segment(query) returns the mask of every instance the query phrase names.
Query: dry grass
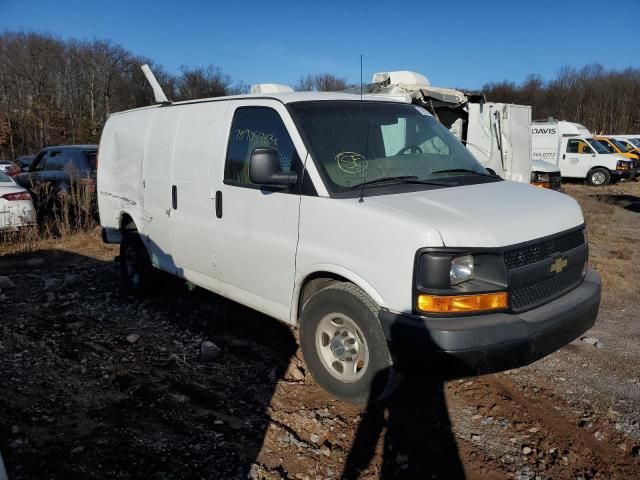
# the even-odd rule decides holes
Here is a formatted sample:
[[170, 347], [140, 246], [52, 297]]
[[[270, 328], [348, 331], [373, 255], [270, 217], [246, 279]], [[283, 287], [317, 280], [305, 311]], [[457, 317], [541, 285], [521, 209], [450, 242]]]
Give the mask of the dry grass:
[[30, 228], [22, 228], [17, 232], [7, 232], [0, 234], [0, 255], [11, 253], [31, 252], [46, 248], [52, 243], [79, 233], [93, 230], [97, 225], [94, 206], [95, 190], [93, 183], [81, 179], [72, 182], [67, 192], [56, 194], [50, 185], [45, 184], [32, 187], [41, 209], [47, 205], [46, 212], [39, 214], [38, 224]]
[[630, 297], [635, 303], [640, 301], [639, 287], [640, 283], [640, 213], [630, 208], [628, 201], [621, 201], [620, 198], [637, 198], [640, 202], [640, 182], [627, 182], [603, 188], [596, 188], [579, 185], [565, 185], [566, 191], [580, 203], [585, 217], [590, 247], [590, 263], [601, 275], [603, 282], [605, 295]]

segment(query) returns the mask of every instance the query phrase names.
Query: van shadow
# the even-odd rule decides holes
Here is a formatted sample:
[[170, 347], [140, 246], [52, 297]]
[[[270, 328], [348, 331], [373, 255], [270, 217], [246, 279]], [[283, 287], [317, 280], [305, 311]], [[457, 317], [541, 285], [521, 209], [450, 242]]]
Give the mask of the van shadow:
[[640, 197], [632, 195], [624, 194], [600, 194], [592, 196], [598, 201], [615, 205], [625, 209], [636, 213], [640, 213]]
[[[188, 290], [183, 283], [168, 279], [150, 297], [138, 300], [126, 294], [119, 280], [118, 264], [59, 250], [0, 257], [0, 271], [16, 284], [3, 303], [3, 322], [4, 333], [0, 365], [0, 445], [10, 479], [43, 478], [87, 479], [91, 478], [216, 479], [247, 478], [261, 450], [269, 422], [267, 411], [279, 380], [284, 376], [297, 345], [290, 328], [254, 311], [200, 289]], [[206, 361], [200, 357], [200, 346], [204, 340], [213, 341], [222, 351], [212, 360]], [[27, 267], [26, 260], [35, 256], [44, 260], [41, 266]]]
[[[436, 363], [425, 362], [434, 366], [424, 368], [424, 360], [418, 361], [412, 357], [399, 357], [397, 368], [403, 373], [404, 377], [399, 389], [387, 398], [367, 406], [357, 432], [343, 472], [343, 479], [357, 479], [375, 456], [381, 457], [381, 465], [377, 479], [410, 479], [421, 478], [464, 479], [465, 475], [449, 416], [444, 393], [444, 379], [458, 376], [464, 370], [458, 365], [445, 371], [438, 368]], [[388, 371], [381, 371], [375, 376], [371, 392], [381, 392], [388, 377]], [[406, 334], [399, 325], [392, 325], [390, 334], [391, 338], [399, 338]], [[425, 338], [424, 348], [429, 345], [430, 340]]]

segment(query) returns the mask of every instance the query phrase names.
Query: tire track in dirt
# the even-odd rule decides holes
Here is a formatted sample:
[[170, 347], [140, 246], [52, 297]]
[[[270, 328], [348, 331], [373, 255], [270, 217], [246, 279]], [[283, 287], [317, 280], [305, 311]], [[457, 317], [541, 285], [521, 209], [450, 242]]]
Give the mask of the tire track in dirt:
[[[543, 387], [519, 387], [505, 376], [490, 375], [475, 379], [471, 382], [450, 382], [448, 390], [448, 400], [454, 409], [468, 409], [470, 405], [476, 412], [473, 418], [480, 424], [485, 423], [484, 429], [492, 432], [487, 437], [496, 440], [496, 432], [500, 435], [500, 429], [490, 427], [486, 420], [497, 418], [509, 427], [501, 429], [505, 445], [513, 444], [513, 449], [527, 454], [519, 453], [515, 460], [548, 478], [563, 478], [581, 476], [585, 478], [640, 478], [640, 459], [632, 453], [637, 449], [630, 440], [611, 428], [606, 420], [595, 414], [587, 418], [578, 416], [562, 403], [562, 399]], [[488, 454], [493, 457], [501, 454], [487, 444]], [[482, 430], [482, 424], [475, 430]]]

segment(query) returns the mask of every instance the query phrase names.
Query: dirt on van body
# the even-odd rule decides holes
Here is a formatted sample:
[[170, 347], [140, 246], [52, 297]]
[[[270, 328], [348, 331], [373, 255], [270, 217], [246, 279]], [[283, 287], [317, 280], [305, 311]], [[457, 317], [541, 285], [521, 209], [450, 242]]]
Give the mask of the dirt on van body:
[[640, 183], [628, 183], [600, 189], [568, 184], [567, 191], [581, 203], [587, 217], [592, 265], [603, 275], [603, 302], [596, 326], [572, 344], [528, 367], [498, 374], [444, 381], [426, 373], [409, 376], [395, 395], [381, 405], [363, 409], [334, 400], [322, 392], [307, 372], [297, 347], [295, 331], [269, 318], [214, 295], [167, 280], [158, 293], [142, 300], [125, 295], [118, 280], [117, 249], [100, 243], [98, 231], [44, 243], [32, 253], [5, 253], [16, 248], [0, 244], [0, 273], [15, 285], [0, 291], [0, 447], [11, 479], [232, 479], [444, 478], [583, 479], [640, 478], [640, 210]]

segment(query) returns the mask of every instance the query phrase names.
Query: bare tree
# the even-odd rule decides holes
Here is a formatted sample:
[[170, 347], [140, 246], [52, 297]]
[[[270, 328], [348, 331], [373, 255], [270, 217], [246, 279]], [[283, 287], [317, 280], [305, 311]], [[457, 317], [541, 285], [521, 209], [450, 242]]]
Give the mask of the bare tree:
[[294, 87], [295, 90], [302, 91], [342, 91], [349, 87], [348, 86], [346, 79], [337, 77], [331, 74], [325, 73], [321, 74], [310, 75], [302, 76]]
[[176, 92], [179, 98], [185, 100], [190, 99], [223, 96], [229, 94], [229, 90], [232, 82], [229, 76], [224, 74], [220, 68], [211, 65], [206, 68], [188, 68], [185, 66], [181, 66], [181, 74], [176, 83]]
[[597, 63], [578, 69], [568, 66], [561, 68], [555, 78], [545, 83], [539, 76], [531, 75], [520, 85], [510, 82], [493, 83], [484, 86], [483, 90], [488, 100], [532, 105], [534, 118], [542, 119], [552, 117], [581, 123], [594, 132], [617, 133], [640, 133], [640, 68], [629, 68], [622, 71], [608, 70]]
[[153, 103], [153, 93], [139, 67], [146, 62], [150, 65], [169, 98], [186, 99], [216, 96], [247, 90], [243, 85], [233, 86], [230, 78], [217, 67], [195, 68], [184, 67], [178, 76], [171, 75], [147, 58], [137, 56], [110, 41], [97, 40], [90, 42], [74, 40], [63, 40], [46, 34], [7, 32], [0, 34], [0, 157], [13, 157], [27, 153], [34, 153], [44, 145], [76, 143], [98, 143], [102, 128], [110, 113]]

